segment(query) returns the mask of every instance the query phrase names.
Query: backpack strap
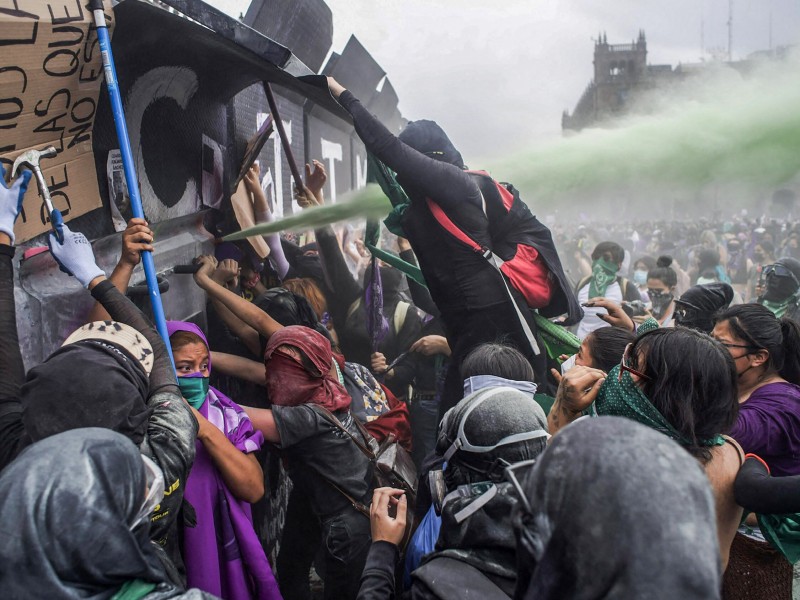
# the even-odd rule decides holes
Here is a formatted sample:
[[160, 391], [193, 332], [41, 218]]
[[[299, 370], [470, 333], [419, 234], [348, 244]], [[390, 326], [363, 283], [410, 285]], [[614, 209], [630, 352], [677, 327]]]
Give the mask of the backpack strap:
[[403, 301], [399, 301], [396, 307], [393, 318], [393, 323], [396, 334], [399, 334], [403, 327], [410, 307], [409, 303]]
[[[484, 258], [497, 270], [504, 285], [508, 296], [515, 309], [519, 322], [534, 354], [537, 356], [542, 352], [528, 323], [511, 291], [501, 268], [504, 262], [488, 248], [480, 245], [470, 237], [455, 224], [438, 204], [428, 197], [427, 204], [432, 214], [437, 221], [445, 230]], [[486, 210], [485, 201], [481, 192], [484, 214]]]
[[[319, 405], [309, 404], [311, 408], [347, 435], [365, 456], [374, 464], [376, 461], [376, 457], [373, 451], [357, 440], [335, 415], [325, 408]], [[363, 514], [369, 519], [370, 513], [369, 507], [362, 502], [356, 499], [323, 473], [317, 472], [323, 479], [349, 501], [354, 509]], [[365, 431], [360, 425], [359, 419], [353, 418], [354, 423], [358, 426], [361, 434], [364, 435]]]
[[311, 408], [348, 436], [359, 449], [369, 460], [374, 462], [376, 458], [375, 452], [370, 448], [365, 435], [369, 435], [357, 419], [353, 418], [353, 421], [359, 430], [359, 432], [364, 439], [360, 441], [346, 428], [336, 416], [327, 409], [319, 405], [313, 404], [308, 404]]

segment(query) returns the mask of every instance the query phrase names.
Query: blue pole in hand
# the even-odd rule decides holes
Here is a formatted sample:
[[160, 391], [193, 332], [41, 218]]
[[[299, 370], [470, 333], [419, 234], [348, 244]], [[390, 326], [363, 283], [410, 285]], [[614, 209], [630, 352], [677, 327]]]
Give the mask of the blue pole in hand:
[[[106, 83], [108, 91], [120, 149], [122, 161], [130, 199], [133, 216], [144, 219], [143, 209], [135, 167], [115, 68], [108, 29], [105, 18], [102, 0], [90, 0], [89, 6], [92, 11], [101, 51]], [[158, 285], [153, 257], [151, 251], [142, 251], [141, 256], [156, 327], [164, 341], [174, 366], [167, 327]]]

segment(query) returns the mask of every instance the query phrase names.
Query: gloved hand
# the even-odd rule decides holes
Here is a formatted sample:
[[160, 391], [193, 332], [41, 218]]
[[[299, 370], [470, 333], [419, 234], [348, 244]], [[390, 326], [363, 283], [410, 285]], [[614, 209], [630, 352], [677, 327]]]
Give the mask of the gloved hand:
[[15, 242], [14, 229], [14, 223], [21, 209], [23, 198], [32, 175], [31, 171], [27, 170], [23, 171], [21, 176], [16, 179], [10, 187], [7, 186], [5, 179], [5, 170], [0, 163], [0, 231], [9, 235], [12, 246]]
[[48, 245], [52, 254], [62, 271], [73, 276], [87, 289], [92, 280], [99, 276], [105, 276], [104, 272], [97, 266], [91, 245], [85, 236], [79, 232], [72, 232], [65, 223], [63, 227], [64, 242], [60, 244], [52, 231], [48, 236]]

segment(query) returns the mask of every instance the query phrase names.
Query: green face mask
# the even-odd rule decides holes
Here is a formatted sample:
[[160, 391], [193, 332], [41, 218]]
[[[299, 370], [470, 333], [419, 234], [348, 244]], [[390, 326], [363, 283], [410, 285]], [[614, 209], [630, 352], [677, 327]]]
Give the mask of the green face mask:
[[209, 390], [209, 378], [200, 376], [198, 373], [178, 378], [178, 384], [184, 397], [192, 407], [199, 410], [205, 400]]
[[[693, 445], [678, 432], [654, 406], [635, 382], [627, 371], [619, 375], [620, 369], [619, 365], [610, 370], [604, 383], [600, 389], [594, 405], [594, 411], [599, 416], [617, 416], [629, 418], [664, 434], [681, 444], [687, 446]], [[707, 440], [698, 438], [699, 445], [706, 446], [713, 446], [725, 444], [723, 438], [718, 435]]]
[[590, 281], [589, 299], [596, 297], [601, 297], [605, 296], [606, 290], [616, 279], [616, 273], [620, 266], [603, 258], [592, 261], [592, 277]]

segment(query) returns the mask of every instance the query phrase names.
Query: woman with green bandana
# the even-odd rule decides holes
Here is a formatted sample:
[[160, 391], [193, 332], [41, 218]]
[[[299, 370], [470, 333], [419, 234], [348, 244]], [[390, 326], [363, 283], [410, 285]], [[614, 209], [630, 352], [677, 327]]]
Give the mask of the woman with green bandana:
[[779, 319], [785, 316], [791, 319], [798, 320], [800, 313], [798, 306], [798, 291], [800, 291], [800, 261], [785, 256], [773, 264], [764, 266], [762, 270], [762, 276], [764, 280], [763, 294], [758, 299], [758, 303], [766, 307]]
[[187, 481], [185, 497], [196, 513], [196, 524], [182, 528], [182, 549], [189, 585], [227, 599], [246, 599], [273, 600], [281, 598], [278, 587], [262, 546], [255, 532], [250, 504], [259, 500], [264, 494], [264, 480], [262, 470], [255, 454], [264, 442], [263, 434], [255, 429], [250, 419], [241, 407], [220, 391], [208, 384], [211, 371], [210, 353], [205, 335], [197, 325], [188, 322], [168, 321], [167, 326], [181, 392], [191, 407], [199, 425], [196, 446], [196, 457]]
[[736, 442], [724, 435], [735, 424], [738, 408], [736, 393], [736, 369], [726, 349], [708, 336], [692, 330], [677, 328], [660, 328], [642, 335], [627, 348], [620, 363], [607, 373], [587, 367], [576, 367], [566, 373], [559, 386], [555, 403], [548, 417], [550, 431], [553, 435], [587, 410], [596, 415], [620, 416], [630, 418], [660, 432], [676, 441], [698, 460], [708, 476], [715, 494], [718, 532], [723, 568], [727, 565], [730, 547], [742, 515], [742, 509], [735, 502], [733, 487], [736, 475], [743, 461], [743, 453]]
[[604, 309], [595, 307], [587, 307], [586, 303], [595, 298], [606, 298], [620, 304], [624, 301], [637, 301], [641, 299], [641, 295], [635, 283], [617, 275], [624, 260], [624, 249], [618, 243], [607, 241], [598, 244], [592, 253], [592, 275], [582, 280], [576, 288], [578, 300], [584, 308], [585, 315], [578, 327], [577, 336], [583, 340], [590, 332], [609, 325], [597, 315], [605, 313]]

